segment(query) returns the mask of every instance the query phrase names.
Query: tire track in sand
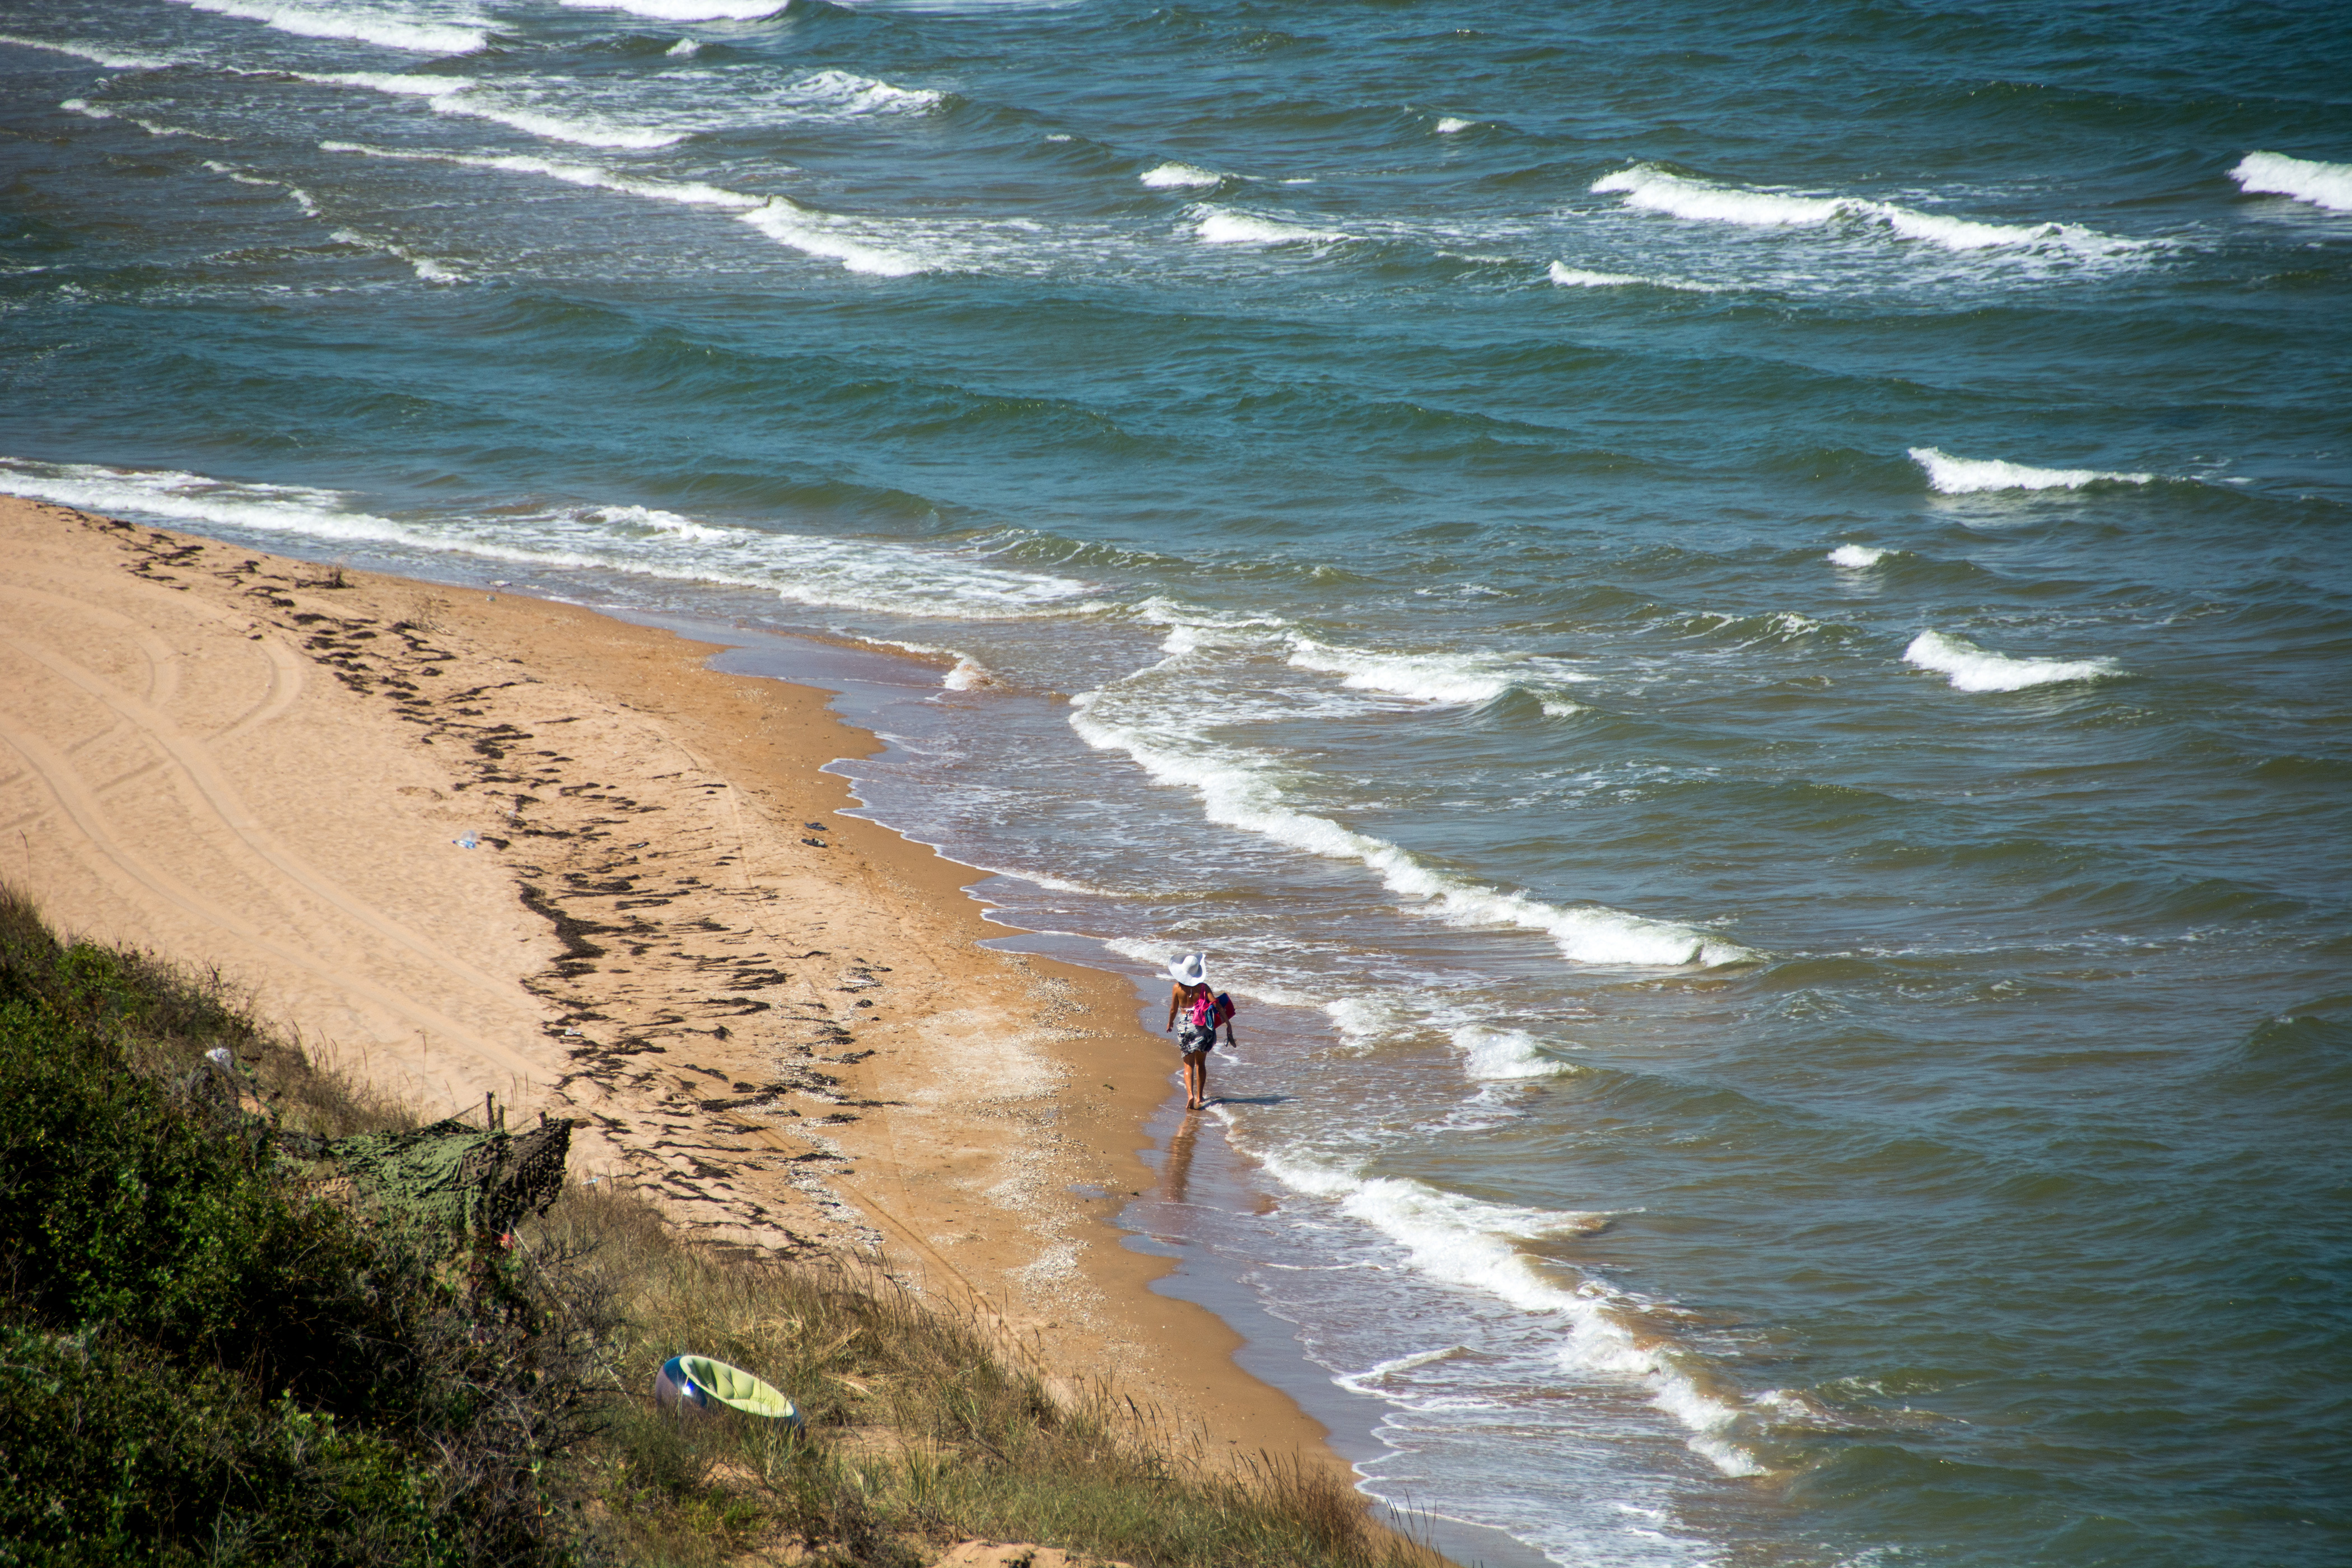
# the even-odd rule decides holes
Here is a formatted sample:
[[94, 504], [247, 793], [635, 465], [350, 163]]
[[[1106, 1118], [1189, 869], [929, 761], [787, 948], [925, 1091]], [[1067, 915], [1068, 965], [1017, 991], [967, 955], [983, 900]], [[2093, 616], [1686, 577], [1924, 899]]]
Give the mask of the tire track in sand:
[[[455, 1042], [530, 1083], [540, 1075], [540, 1065], [443, 1014], [321, 958], [279, 942], [229, 910], [203, 896], [170, 872], [131, 849], [114, 831], [103, 805], [68, 761], [37, 738], [0, 718], [0, 741], [14, 749], [43, 782], [75, 830], [122, 876], [194, 919], [219, 927], [252, 947], [339, 990], [362, 996], [429, 1035]], [[13, 639], [0, 638], [0, 642], [24, 651]]]
[[61, 655], [29, 645], [13, 637], [0, 636], [0, 645], [36, 663], [89, 695], [131, 724], [174, 763], [218, 820], [240, 844], [289, 882], [356, 923], [509, 1005], [529, 1005], [520, 989], [445, 951], [352, 896], [285, 848], [261, 825], [203, 747], [189, 741], [164, 714], [123, 693]]

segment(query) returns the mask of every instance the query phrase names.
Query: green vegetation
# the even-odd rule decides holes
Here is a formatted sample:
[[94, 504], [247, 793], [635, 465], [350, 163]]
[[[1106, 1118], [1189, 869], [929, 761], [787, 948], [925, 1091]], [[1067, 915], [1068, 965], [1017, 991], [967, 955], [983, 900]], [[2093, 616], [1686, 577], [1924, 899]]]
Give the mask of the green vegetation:
[[[589, 1408], [574, 1366], [583, 1345], [490, 1260], [461, 1279], [336, 1205], [305, 1195], [276, 1152], [272, 1124], [320, 1136], [398, 1119], [317, 1073], [208, 984], [144, 956], [55, 942], [22, 898], [0, 893], [0, 1563], [531, 1563], [566, 1556], [547, 1462], [580, 1436]], [[222, 1047], [250, 1069], [232, 1075], [203, 1059]]]
[[[320, 1194], [317, 1141], [414, 1126], [266, 1031], [217, 983], [143, 955], [56, 942], [24, 899], [0, 889], [0, 1563], [705, 1564], [771, 1561], [918, 1565], [960, 1537], [1035, 1542], [1137, 1564], [1425, 1568], [1434, 1555], [1374, 1528], [1345, 1480], [1324, 1470], [1268, 1463], [1234, 1474], [1108, 1395], [1057, 1401], [971, 1324], [925, 1306], [859, 1265], [749, 1263], [681, 1242], [633, 1194], [576, 1184], [504, 1247], [481, 1237], [434, 1243]], [[688, 1351], [752, 1368], [797, 1402], [806, 1431], [729, 1414], [663, 1414], [648, 1398], [656, 1367]], [[221, 1047], [237, 1065], [225, 1071], [204, 1058]]]

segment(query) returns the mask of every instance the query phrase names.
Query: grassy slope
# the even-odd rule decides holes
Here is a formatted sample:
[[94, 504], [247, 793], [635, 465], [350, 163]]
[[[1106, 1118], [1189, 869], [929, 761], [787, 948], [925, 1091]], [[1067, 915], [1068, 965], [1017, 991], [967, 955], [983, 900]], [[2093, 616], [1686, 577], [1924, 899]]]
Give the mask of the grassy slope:
[[[930, 1310], [856, 1264], [768, 1265], [729, 1260], [677, 1241], [647, 1206], [610, 1188], [573, 1188], [516, 1243], [427, 1252], [307, 1192], [273, 1132], [332, 1137], [413, 1121], [317, 1070], [205, 978], [143, 955], [56, 942], [23, 898], [0, 889], [0, 1563], [712, 1563], [777, 1559], [912, 1565], [959, 1536], [1033, 1541], [1133, 1563], [1418, 1568], [1437, 1559], [1370, 1526], [1359, 1497], [1328, 1471], [1269, 1463], [1241, 1476], [1210, 1469], [1134, 1407], [1105, 1396], [1062, 1405], [967, 1324]], [[807, 1416], [804, 1435], [728, 1415], [677, 1420], [645, 1398], [660, 1361], [687, 1350], [746, 1365], [785, 1390]], [[204, 1052], [225, 1046], [240, 1065], [234, 1078], [205, 1066]]]

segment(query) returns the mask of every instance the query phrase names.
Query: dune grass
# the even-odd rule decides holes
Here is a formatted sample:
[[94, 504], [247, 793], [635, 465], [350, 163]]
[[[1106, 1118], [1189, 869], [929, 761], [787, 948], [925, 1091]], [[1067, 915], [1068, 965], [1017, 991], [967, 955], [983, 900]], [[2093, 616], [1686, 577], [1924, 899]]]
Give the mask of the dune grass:
[[[1284, 1461], [1215, 1468], [1161, 1421], [1106, 1392], [1053, 1398], [1039, 1370], [1005, 1354], [973, 1323], [920, 1302], [867, 1263], [750, 1261], [683, 1242], [632, 1193], [577, 1184], [505, 1247], [473, 1237], [453, 1260], [320, 1196], [286, 1151], [354, 1132], [413, 1127], [415, 1116], [325, 1070], [260, 1023], [218, 979], [143, 954], [58, 941], [27, 900], [0, 886], [0, 1563], [702, 1564], [799, 1562], [916, 1567], [961, 1537], [1033, 1542], [1143, 1568], [1437, 1568], [1436, 1554], [1376, 1528], [1343, 1476]], [[795, 1400], [803, 1428], [733, 1415], [663, 1413], [650, 1400], [655, 1369], [686, 1352], [751, 1369]]]
[[670, 1354], [704, 1353], [752, 1370], [791, 1396], [804, 1416], [805, 1433], [733, 1415], [663, 1415], [635, 1396], [615, 1402], [614, 1423], [584, 1461], [582, 1479], [631, 1560], [699, 1566], [795, 1544], [855, 1563], [919, 1564], [937, 1543], [969, 1537], [1039, 1542], [1137, 1564], [1423, 1565], [1437, 1557], [1371, 1525], [1361, 1497], [1329, 1468], [1265, 1459], [1236, 1471], [1213, 1466], [1170, 1426], [1105, 1391], [1053, 1398], [1037, 1370], [1013, 1364], [972, 1322], [915, 1300], [893, 1281], [849, 1259], [778, 1265], [730, 1258], [680, 1242], [633, 1195], [575, 1188], [533, 1229], [621, 1305], [605, 1352], [644, 1386]]

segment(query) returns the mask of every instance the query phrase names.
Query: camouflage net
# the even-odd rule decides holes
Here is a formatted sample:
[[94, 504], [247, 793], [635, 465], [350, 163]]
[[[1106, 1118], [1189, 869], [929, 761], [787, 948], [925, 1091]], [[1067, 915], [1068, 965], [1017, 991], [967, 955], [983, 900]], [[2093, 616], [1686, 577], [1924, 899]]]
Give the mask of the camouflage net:
[[462, 1237], [498, 1236], [509, 1230], [524, 1215], [544, 1213], [562, 1186], [572, 1122], [558, 1118], [519, 1135], [480, 1129], [449, 1119], [412, 1132], [362, 1134], [327, 1143], [321, 1153], [352, 1181], [356, 1195], [378, 1208], [386, 1218], [411, 1229], [437, 1229]]

